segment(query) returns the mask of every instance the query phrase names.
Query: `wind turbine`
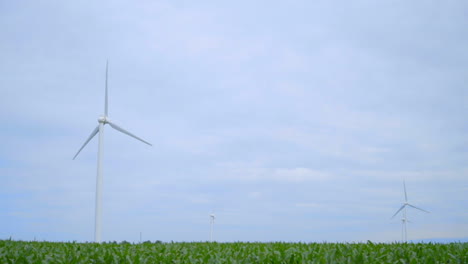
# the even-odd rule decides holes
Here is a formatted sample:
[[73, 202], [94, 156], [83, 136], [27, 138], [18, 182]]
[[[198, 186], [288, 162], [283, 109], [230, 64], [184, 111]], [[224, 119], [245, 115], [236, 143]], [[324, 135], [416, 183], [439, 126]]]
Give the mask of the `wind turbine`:
[[105, 91], [104, 114], [98, 118], [98, 126], [93, 130], [91, 134], [73, 158], [73, 161], [81, 151], [95, 135], [99, 133], [98, 142], [97, 172], [96, 184], [95, 217], [95, 242], [100, 243], [101, 241], [102, 198], [102, 184], [103, 180], [102, 173], [102, 151], [103, 137], [104, 127], [107, 123], [113, 128], [118, 131], [136, 139], [148, 145], [152, 146], [150, 143], [136, 136], [112, 122], [109, 120], [108, 115], [108, 62], [106, 62], [106, 70]]
[[408, 203], [408, 199], [406, 190], [405, 181], [404, 182], [404, 189], [405, 201], [403, 204], [396, 212], [392, 217], [393, 218], [401, 211], [403, 210], [403, 218], [401, 219], [402, 223], [402, 240], [403, 242], [407, 242], [407, 222], [411, 222], [407, 219], [407, 208], [408, 206], [413, 208], [424, 212], [429, 213], [429, 212], [425, 210]]
[[210, 242], [213, 242], [213, 228], [215, 220], [215, 216], [212, 212], [210, 215]]

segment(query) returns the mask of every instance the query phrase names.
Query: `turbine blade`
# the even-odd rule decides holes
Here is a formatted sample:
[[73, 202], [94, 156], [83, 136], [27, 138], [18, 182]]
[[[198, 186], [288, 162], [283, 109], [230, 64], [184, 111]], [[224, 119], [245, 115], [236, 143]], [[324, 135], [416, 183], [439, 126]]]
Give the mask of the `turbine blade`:
[[78, 151], [74, 157], [73, 156], [73, 161], [76, 158], [81, 151], [93, 137], [97, 134], [99, 130], [99, 126], [97, 126], [92, 132], [91, 134], [82, 146]]
[[120, 127], [113, 123], [108, 121], [107, 123], [113, 128], [121, 132], [138, 140], [142, 142], [151, 146], [152, 146], [152, 144], [134, 135]]
[[105, 88], [105, 105], [104, 114], [107, 118], [108, 114], [108, 61], [106, 61], [106, 71]]
[[428, 213], [430, 213], [430, 212], [423, 209], [422, 209], [410, 204], [407, 205], [411, 207], [412, 207], [421, 211]]
[[402, 205], [398, 211], [396, 211], [396, 213], [390, 218], [394, 218], [405, 206], [404, 204], [403, 207]]
[[404, 180], [404, 187], [405, 201], [406, 203], [408, 201], [406, 189], [405, 182]]

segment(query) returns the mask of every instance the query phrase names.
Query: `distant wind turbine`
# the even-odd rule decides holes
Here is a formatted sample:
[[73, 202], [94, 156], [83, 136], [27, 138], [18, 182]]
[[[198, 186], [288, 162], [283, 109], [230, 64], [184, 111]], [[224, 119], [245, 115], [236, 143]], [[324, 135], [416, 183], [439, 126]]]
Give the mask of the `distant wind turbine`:
[[213, 242], [213, 229], [215, 220], [215, 216], [212, 212], [210, 215], [210, 242]]
[[103, 139], [104, 125], [109, 124], [113, 128], [118, 131], [136, 139], [148, 145], [152, 146], [150, 143], [134, 135], [112, 122], [110, 120], [108, 117], [108, 62], [106, 62], [106, 68], [105, 91], [105, 99], [104, 114], [98, 118], [98, 126], [93, 130], [91, 134], [73, 158], [73, 161], [81, 151], [95, 135], [99, 133], [98, 142], [97, 174], [96, 186], [95, 225], [95, 242], [100, 243], [101, 241], [101, 230], [102, 208], [102, 183], [103, 179], [102, 174], [102, 149]]
[[408, 206], [413, 208], [424, 212], [429, 213], [429, 212], [425, 210], [408, 203], [408, 199], [406, 190], [405, 181], [404, 182], [404, 188], [405, 202], [396, 212], [392, 217], [393, 218], [401, 211], [403, 210], [403, 216], [401, 220], [402, 222], [402, 240], [403, 242], [407, 242], [407, 222], [411, 222], [407, 219], [407, 210], [406, 210]]

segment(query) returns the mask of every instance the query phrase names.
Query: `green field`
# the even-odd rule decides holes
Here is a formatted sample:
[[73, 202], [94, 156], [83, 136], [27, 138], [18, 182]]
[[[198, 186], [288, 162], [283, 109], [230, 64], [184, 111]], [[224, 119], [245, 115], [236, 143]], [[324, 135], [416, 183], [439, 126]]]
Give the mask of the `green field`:
[[433, 244], [413, 243], [404, 244], [396, 243], [391, 244], [375, 243], [243, 243], [201, 243], [197, 242], [189, 243], [144, 243], [140, 244], [120, 243], [106, 243], [100, 244], [88, 243], [29, 242], [6, 240], [0, 240], [0, 263], [157, 263], [412, 263], [468, 263], [468, 243]]

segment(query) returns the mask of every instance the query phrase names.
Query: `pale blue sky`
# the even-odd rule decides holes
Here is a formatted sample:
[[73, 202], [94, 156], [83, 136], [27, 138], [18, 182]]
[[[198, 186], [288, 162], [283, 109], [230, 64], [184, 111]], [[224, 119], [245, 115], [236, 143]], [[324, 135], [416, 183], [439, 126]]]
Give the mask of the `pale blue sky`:
[[144, 240], [202, 241], [209, 239], [209, 213], [213, 210], [217, 216], [215, 239], [219, 241], [395, 241], [401, 238], [399, 217], [389, 219], [403, 202], [402, 182], [406, 180], [410, 202], [432, 212], [409, 211], [408, 239], [446, 238], [456, 240], [468, 237], [468, 48], [468, 4], [464, 1], [257, 1], [83, 1], [0, 1], [0, 115], [2, 143], [0, 153], [0, 238], [92, 241], [94, 229], [94, 204], [97, 140], [93, 140], [74, 162], [73, 156], [95, 126], [103, 110], [105, 61], [109, 58], [109, 114], [111, 119], [155, 146], [149, 147], [106, 126], [104, 144], [104, 195], [103, 240], [138, 241], [142, 231]]

